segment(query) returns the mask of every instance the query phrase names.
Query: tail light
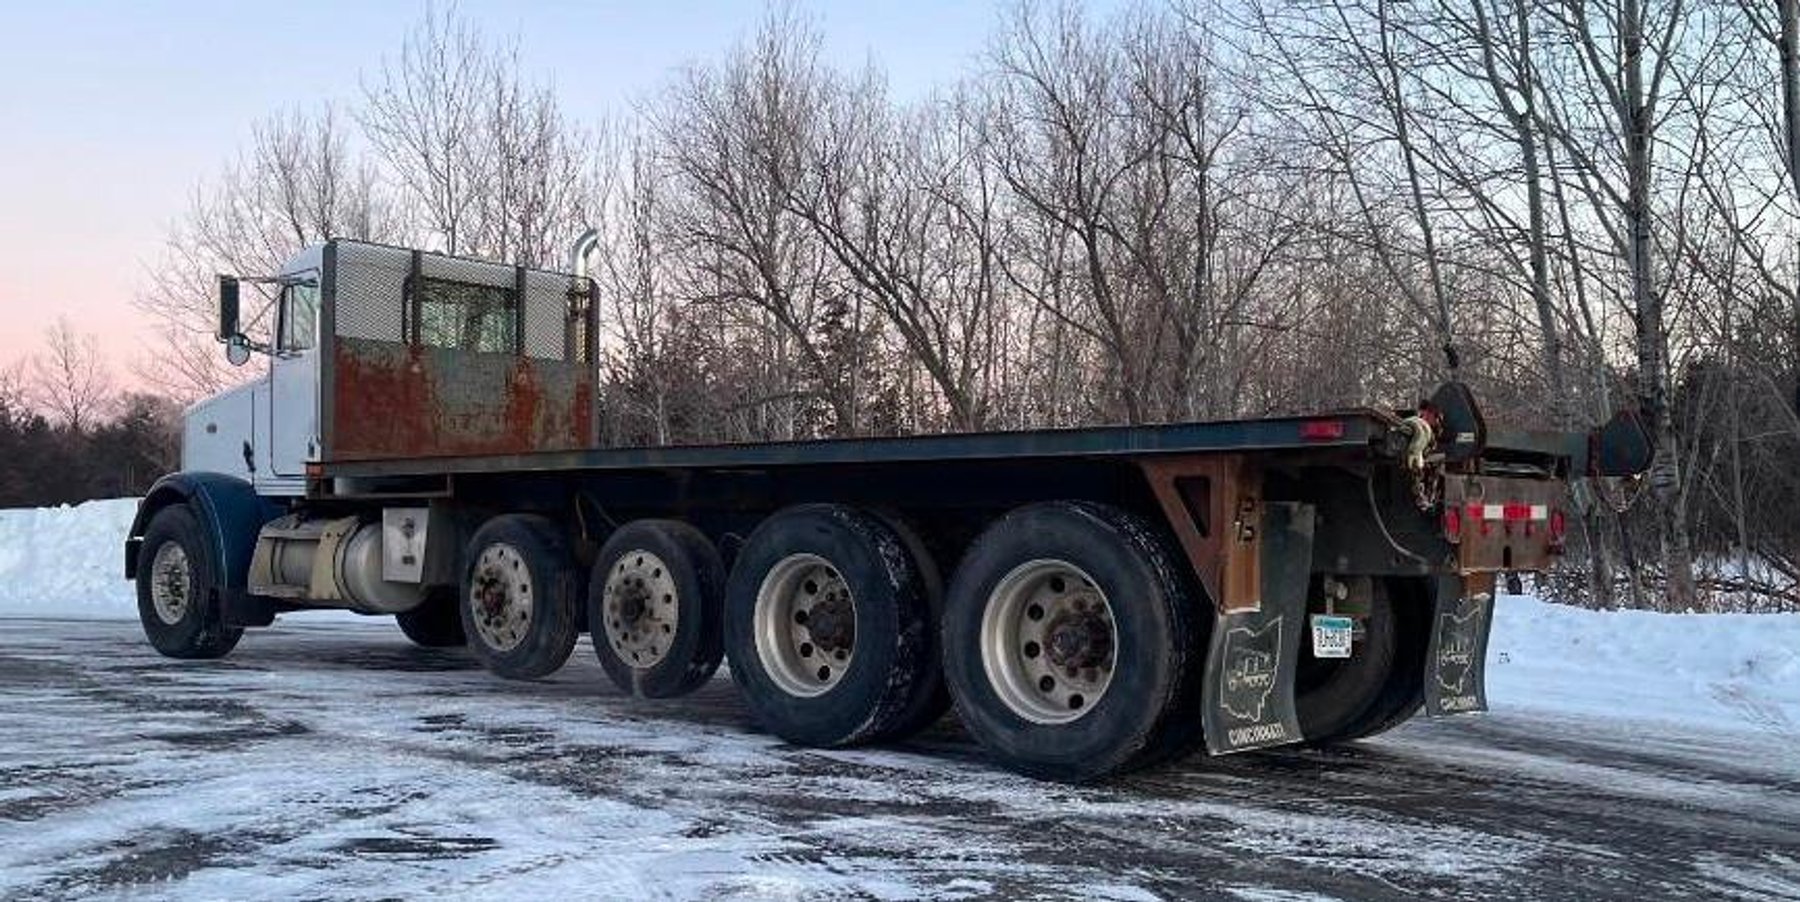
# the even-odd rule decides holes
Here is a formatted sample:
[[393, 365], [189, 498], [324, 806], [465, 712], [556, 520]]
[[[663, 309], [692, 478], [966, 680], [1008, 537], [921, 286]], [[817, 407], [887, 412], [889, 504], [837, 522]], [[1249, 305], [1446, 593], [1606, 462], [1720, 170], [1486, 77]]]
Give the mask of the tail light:
[[1299, 425], [1299, 432], [1301, 439], [1308, 441], [1324, 441], [1335, 440], [1343, 438], [1346, 432], [1345, 421], [1335, 419], [1302, 421]]
[[1443, 519], [1445, 534], [1453, 542], [1458, 541], [1467, 525], [1472, 523], [1482, 536], [1489, 535], [1495, 524], [1499, 524], [1506, 534], [1512, 535], [1517, 527], [1527, 537], [1535, 535], [1540, 528], [1546, 530], [1550, 545], [1560, 546], [1567, 522], [1561, 510], [1554, 510], [1547, 505], [1513, 501], [1501, 503], [1468, 502], [1464, 507], [1450, 506], [1446, 508]]

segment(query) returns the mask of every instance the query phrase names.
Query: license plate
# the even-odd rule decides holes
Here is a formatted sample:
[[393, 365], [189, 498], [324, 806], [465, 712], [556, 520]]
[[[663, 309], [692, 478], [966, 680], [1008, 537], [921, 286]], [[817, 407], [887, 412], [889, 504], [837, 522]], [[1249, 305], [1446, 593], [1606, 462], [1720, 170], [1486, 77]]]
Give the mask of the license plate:
[[1331, 615], [1312, 615], [1311, 620], [1312, 648], [1315, 658], [1351, 658], [1352, 641], [1354, 622], [1351, 617]]

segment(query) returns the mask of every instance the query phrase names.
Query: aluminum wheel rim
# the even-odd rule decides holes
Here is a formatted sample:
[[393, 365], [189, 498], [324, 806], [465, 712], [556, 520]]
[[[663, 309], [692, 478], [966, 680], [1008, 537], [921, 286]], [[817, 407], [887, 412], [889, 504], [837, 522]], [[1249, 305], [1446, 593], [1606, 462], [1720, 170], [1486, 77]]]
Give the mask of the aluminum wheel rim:
[[516, 547], [503, 543], [488, 545], [478, 555], [471, 581], [469, 602], [476, 631], [484, 643], [495, 651], [504, 652], [514, 649], [524, 640], [530, 626], [533, 586], [524, 555]]
[[765, 671], [783, 692], [799, 697], [817, 697], [829, 691], [840, 682], [855, 657], [855, 600], [840, 572], [821, 556], [802, 553], [783, 558], [768, 571], [758, 590], [753, 619], [757, 655]]
[[192, 576], [186, 551], [178, 542], [170, 541], [160, 546], [154, 555], [151, 566], [151, 593], [152, 606], [158, 618], [167, 625], [176, 625], [183, 619], [191, 602]]
[[632, 550], [620, 556], [608, 575], [604, 588], [603, 605], [607, 643], [620, 659], [634, 669], [652, 668], [666, 656], [674, 639], [679, 620], [678, 593], [670, 570], [660, 557], [646, 550]]
[[988, 681], [1003, 704], [1020, 717], [1038, 724], [1064, 724], [1076, 721], [1095, 708], [1112, 681], [1117, 659], [1117, 631], [1110, 603], [1095, 581], [1080, 568], [1063, 560], [1034, 560], [1016, 567], [1000, 580], [989, 597], [981, 624], [981, 658]]

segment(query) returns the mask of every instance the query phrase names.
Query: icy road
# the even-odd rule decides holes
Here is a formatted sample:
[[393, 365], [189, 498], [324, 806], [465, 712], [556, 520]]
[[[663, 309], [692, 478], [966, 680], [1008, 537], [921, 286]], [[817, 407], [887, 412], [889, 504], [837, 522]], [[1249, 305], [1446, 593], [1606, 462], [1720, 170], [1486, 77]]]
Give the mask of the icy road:
[[536, 898], [1229, 898], [1284, 900], [1340, 898], [1577, 899], [1800, 898], [1800, 756], [1787, 729], [1699, 732], [1637, 722], [1509, 713], [1411, 726], [1347, 752], [1293, 751], [1182, 764], [1092, 789], [1039, 784], [992, 769], [950, 722], [917, 742], [890, 749], [824, 752], [792, 747], [751, 731], [734, 689], [724, 677], [682, 703], [639, 703], [615, 693], [583, 646], [556, 679], [536, 686], [500, 683], [461, 654], [416, 650], [386, 621], [294, 620], [248, 636], [231, 659], [209, 664], [158, 659], [128, 621], [0, 620], [0, 897], [363, 898], [409, 896]]

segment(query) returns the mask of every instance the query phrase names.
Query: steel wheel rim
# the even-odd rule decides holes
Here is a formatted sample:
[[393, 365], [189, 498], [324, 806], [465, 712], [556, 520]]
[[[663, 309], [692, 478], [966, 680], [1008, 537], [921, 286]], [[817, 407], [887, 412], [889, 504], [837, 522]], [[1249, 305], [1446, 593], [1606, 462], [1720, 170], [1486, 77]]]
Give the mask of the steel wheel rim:
[[815, 697], [825, 694], [840, 682], [855, 657], [855, 600], [841, 574], [828, 560], [814, 554], [791, 554], [771, 567], [759, 587], [752, 619], [757, 655], [765, 671], [781, 690], [795, 697]]
[[498, 652], [508, 652], [523, 642], [531, 622], [533, 591], [531, 576], [523, 554], [511, 544], [495, 543], [484, 548], [478, 556], [472, 576], [468, 601], [476, 631], [486, 645]]
[[983, 667], [991, 687], [1008, 710], [1033, 723], [1056, 725], [1072, 723], [1094, 709], [1112, 683], [1118, 657], [1116, 620], [1106, 595], [1084, 570], [1066, 561], [1043, 559], [1023, 563], [1004, 576], [989, 595], [980, 630], [980, 650]]
[[154, 612], [163, 623], [173, 626], [179, 623], [185, 615], [191, 600], [193, 582], [187, 552], [178, 542], [168, 541], [159, 547], [152, 560], [150, 593]]
[[607, 576], [602, 597], [606, 640], [619, 658], [634, 669], [652, 668], [667, 656], [679, 623], [679, 595], [669, 568], [660, 557], [646, 550], [631, 550], [619, 557]]

